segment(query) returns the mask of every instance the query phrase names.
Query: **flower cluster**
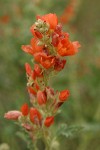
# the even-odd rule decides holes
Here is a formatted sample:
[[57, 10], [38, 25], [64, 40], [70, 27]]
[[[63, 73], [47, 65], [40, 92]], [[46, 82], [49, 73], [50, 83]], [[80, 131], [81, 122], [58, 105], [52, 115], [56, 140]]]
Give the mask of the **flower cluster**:
[[30, 101], [33, 107], [29, 107], [26, 103], [22, 105], [20, 111], [9, 111], [9, 112], [5, 114], [5, 118], [14, 120], [18, 120], [22, 127], [23, 127], [30, 133], [35, 137], [39, 136], [41, 132], [49, 127], [54, 123], [54, 119], [60, 106], [68, 99], [69, 95], [69, 90], [67, 89], [64, 90], [59, 92], [60, 91], [54, 91], [54, 89], [49, 86], [49, 80], [51, 76], [59, 72], [64, 68], [66, 63], [66, 58], [65, 60], [64, 56], [70, 56], [76, 54], [80, 45], [78, 41], [71, 42], [69, 38], [69, 34], [63, 31], [62, 29], [62, 25], [58, 23], [57, 15], [53, 14], [46, 14], [48, 15], [41, 16], [37, 16], [37, 21], [31, 26], [30, 30], [33, 36], [30, 42], [30, 45], [23, 45], [22, 48], [23, 51], [31, 55], [32, 55], [33, 60], [32, 61], [34, 65], [32, 66], [26, 62], [25, 66], [27, 79], [27, 89], [30, 97]]

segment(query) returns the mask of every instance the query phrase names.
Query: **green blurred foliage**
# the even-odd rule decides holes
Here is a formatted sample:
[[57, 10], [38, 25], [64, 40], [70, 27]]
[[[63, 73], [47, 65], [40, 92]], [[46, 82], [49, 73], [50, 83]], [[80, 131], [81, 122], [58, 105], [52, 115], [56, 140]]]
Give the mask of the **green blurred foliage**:
[[[56, 118], [55, 129], [60, 123], [65, 123], [73, 125], [75, 124], [88, 126], [88, 130], [84, 133], [80, 133], [76, 136], [72, 138], [69, 138], [62, 136], [59, 139], [61, 146], [61, 150], [63, 144], [63, 150], [100, 150], [100, 130], [96, 127], [100, 125], [100, 62], [100, 46], [99, 42], [100, 38], [100, 30], [99, 32], [100, 23], [99, 19], [100, 1], [98, 0], [93, 1], [89, 0], [76, 0], [76, 4], [78, 4], [75, 10], [74, 15], [69, 22], [64, 24], [64, 30], [70, 33], [71, 40], [79, 40], [82, 46], [78, 54], [74, 56], [67, 58], [67, 64], [65, 70], [59, 73], [57, 77], [52, 79], [52, 85], [56, 90], [60, 90], [68, 88], [71, 94], [68, 102], [65, 103], [62, 107], [62, 112]], [[70, 0], [6, 0], [0, 0], [0, 143], [9, 143], [11, 150], [26, 150], [26, 143], [20, 139], [20, 137], [16, 136], [17, 131], [20, 130], [19, 127], [12, 122], [4, 119], [3, 116], [6, 111], [14, 109], [19, 109], [23, 102], [29, 103], [29, 99], [28, 95], [26, 91], [26, 81], [24, 65], [25, 62], [29, 62], [31, 57], [21, 51], [21, 44], [29, 44], [30, 40], [32, 36], [29, 30], [30, 26], [34, 23], [36, 15], [38, 14], [55, 13], [60, 17], [66, 7], [70, 2]], [[90, 127], [93, 126], [93, 128]]]

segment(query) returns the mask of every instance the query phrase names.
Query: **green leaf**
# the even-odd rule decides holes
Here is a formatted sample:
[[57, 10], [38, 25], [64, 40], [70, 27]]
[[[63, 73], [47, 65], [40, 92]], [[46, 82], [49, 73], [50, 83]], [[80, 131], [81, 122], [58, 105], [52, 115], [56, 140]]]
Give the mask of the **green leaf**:
[[17, 133], [16, 131], [16, 135], [24, 141], [27, 142], [27, 139], [24, 133], [18, 131]]
[[67, 124], [61, 124], [56, 133], [58, 135], [56, 136], [61, 136], [61, 135], [66, 137], [67, 138], [71, 138], [77, 135], [78, 133], [79, 135], [79, 132], [83, 130], [84, 127], [82, 126], [72, 125], [68, 126]]

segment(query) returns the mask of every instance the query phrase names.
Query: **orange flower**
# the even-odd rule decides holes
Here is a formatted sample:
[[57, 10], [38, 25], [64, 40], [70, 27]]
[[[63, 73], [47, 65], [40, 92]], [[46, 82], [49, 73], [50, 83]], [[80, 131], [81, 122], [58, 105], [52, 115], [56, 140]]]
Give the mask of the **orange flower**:
[[25, 52], [30, 54], [33, 55], [34, 54], [33, 49], [31, 45], [22, 45], [21, 49]]
[[58, 23], [58, 19], [56, 15], [57, 14], [50, 14], [52, 13], [42, 16], [37, 16], [37, 19], [40, 19], [47, 22], [50, 26], [51, 27], [49, 28], [54, 30], [56, 27]]
[[29, 108], [27, 104], [25, 103], [23, 106], [22, 104], [21, 111], [24, 116], [27, 116], [29, 112]]
[[76, 52], [78, 52], [78, 48], [81, 47], [80, 43], [77, 41], [76, 41], [72, 42], [72, 43]]
[[66, 101], [69, 96], [70, 92], [69, 94], [69, 90], [64, 90], [60, 92], [59, 96], [59, 100], [62, 102]]
[[34, 81], [36, 78], [37, 77], [42, 77], [42, 70], [38, 64], [35, 64], [34, 66], [34, 70], [32, 70], [30, 65], [27, 63], [25, 65], [27, 75], [30, 76]]
[[38, 40], [36, 38], [32, 38], [31, 40], [31, 44], [33, 51], [34, 54], [40, 52], [42, 52], [43, 46], [38, 46]]
[[61, 42], [62, 45], [64, 43], [62, 42], [66, 43], [66, 41], [64, 42], [64, 40], [69, 38], [69, 34], [65, 32], [62, 31], [62, 27], [61, 24], [58, 24], [56, 27], [55, 31], [52, 33], [52, 44], [54, 47], [58, 47], [60, 45], [57, 45]]
[[47, 97], [45, 92], [39, 91], [37, 93], [37, 100], [39, 105], [41, 105], [46, 104], [47, 100]]
[[35, 108], [30, 108], [30, 118], [31, 122], [33, 122], [35, 124], [40, 124], [42, 119], [42, 116], [39, 111]]
[[41, 64], [44, 68], [48, 69], [54, 65], [55, 61], [55, 57], [49, 55], [48, 57], [45, 53], [38, 53], [34, 55], [35, 60]]
[[51, 117], [47, 117], [44, 122], [44, 124], [46, 127], [50, 127], [54, 122], [54, 116], [49, 116]]
[[33, 55], [38, 52], [42, 52], [43, 46], [38, 46], [38, 40], [36, 38], [32, 38], [31, 41], [31, 45], [22, 45], [22, 47], [21, 47], [23, 51], [32, 55]]
[[78, 41], [72, 42], [70, 42], [68, 38], [63, 38], [65, 39], [62, 39], [59, 43], [57, 47], [57, 51], [59, 55], [64, 56], [74, 55], [74, 54], [78, 52], [78, 47], [79, 49], [80, 45]]

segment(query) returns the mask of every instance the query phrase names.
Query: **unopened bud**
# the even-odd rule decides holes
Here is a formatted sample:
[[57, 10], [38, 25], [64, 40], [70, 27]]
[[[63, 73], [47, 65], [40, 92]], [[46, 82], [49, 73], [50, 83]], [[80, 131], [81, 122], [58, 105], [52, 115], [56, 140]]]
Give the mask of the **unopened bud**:
[[70, 92], [69, 94], [69, 90], [64, 90], [60, 92], [59, 98], [61, 102], [62, 102], [66, 101], [69, 96]]
[[15, 110], [11, 111], [7, 111], [9, 112], [5, 113], [4, 118], [11, 120], [18, 120], [18, 118], [23, 114], [19, 111]]
[[37, 93], [37, 100], [39, 105], [41, 105], [46, 104], [47, 100], [47, 98], [45, 92], [39, 91]]
[[49, 116], [51, 117], [47, 117], [45, 120], [44, 124], [46, 127], [50, 127], [54, 122], [54, 116]]

